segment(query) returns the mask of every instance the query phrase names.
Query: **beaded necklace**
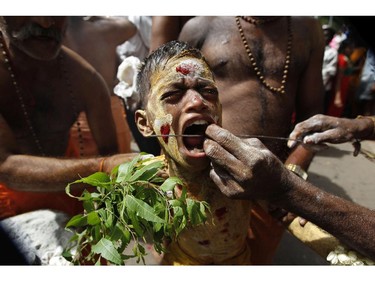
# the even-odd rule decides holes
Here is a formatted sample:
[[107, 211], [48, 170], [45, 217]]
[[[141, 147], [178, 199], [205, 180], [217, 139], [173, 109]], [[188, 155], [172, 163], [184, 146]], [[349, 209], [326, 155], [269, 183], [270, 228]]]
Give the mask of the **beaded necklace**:
[[256, 19], [252, 17], [248, 16], [241, 16], [242, 19], [252, 24], [257, 25], [268, 23], [274, 21], [275, 21], [281, 18], [281, 16], [274, 16], [267, 18], [256, 18]]
[[285, 94], [285, 87], [287, 80], [288, 76], [288, 72], [291, 58], [292, 40], [291, 21], [290, 17], [288, 17], [287, 29], [288, 35], [286, 56], [283, 70], [283, 74], [280, 87], [275, 87], [270, 85], [266, 80], [264, 76], [261, 72], [255, 59], [252, 53], [246, 38], [242, 27], [240, 21], [241, 18], [246, 21], [250, 23], [257, 24], [264, 23], [272, 21], [279, 19], [279, 17], [275, 17], [263, 20], [255, 20], [249, 17], [245, 17], [235, 16], [236, 23], [244, 46], [253, 68], [259, 81], [268, 89], [273, 92]]
[[[23, 96], [18, 83], [13, 69], [5, 42], [4, 37], [0, 31], [0, 48], [3, 55], [5, 64], [12, 80], [13, 85], [28, 128], [33, 138], [35, 144], [41, 156], [46, 156], [46, 154], [35, 130], [28, 111], [25, 104]], [[79, 142], [79, 147], [80, 157], [83, 157], [84, 154], [83, 139], [81, 131], [80, 123], [78, 120], [78, 110], [76, 106], [76, 102], [75, 98], [73, 94], [72, 86], [68, 78], [68, 74], [64, 66], [63, 58], [63, 54], [59, 54], [59, 60], [60, 66], [67, 85], [68, 91], [71, 98], [73, 111], [75, 112], [75, 116], [77, 127]]]

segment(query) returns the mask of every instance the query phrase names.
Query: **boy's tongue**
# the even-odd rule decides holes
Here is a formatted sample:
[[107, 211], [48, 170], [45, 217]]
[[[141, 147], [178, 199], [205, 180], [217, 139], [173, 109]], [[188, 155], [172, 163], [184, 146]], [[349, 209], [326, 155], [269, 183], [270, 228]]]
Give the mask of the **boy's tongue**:
[[191, 150], [192, 149], [196, 148], [201, 149], [203, 148], [204, 136], [203, 134], [202, 136], [186, 137], [183, 138], [184, 143], [187, 149]]
[[186, 148], [190, 150], [195, 148], [202, 149], [205, 136], [205, 130], [207, 126], [198, 125], [194, 125], [189, 127], [185, 130], [184, 135], [193, 135], [190, 137], [184, 137], [183, 140], [186, 147]]

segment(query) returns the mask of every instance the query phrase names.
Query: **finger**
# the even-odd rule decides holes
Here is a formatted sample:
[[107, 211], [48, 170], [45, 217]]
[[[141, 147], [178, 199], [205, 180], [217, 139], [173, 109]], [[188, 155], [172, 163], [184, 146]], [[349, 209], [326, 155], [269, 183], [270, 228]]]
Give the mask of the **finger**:
[[211, 160], [214, 165], [219, 166], [233, 176], [238, 180], [243, 180], [243, 171], [247, 171], [245, 164], [243, 163], [229, 152], [222, 147], [214, 141], [207, 138], [204, 143], [204, 150], [206, 154]]
[[311, 118], [297, 124], [294, 129], [290, 134], [289, 137], [292, 140], [287, 142], [289, 147], [294, 147], [297, 143], [296, 139], [297, 140], [302, 140], [305, 135], [311, 134], [315, 132], [319, 132], [323, 130], [323, 124], [325, 124], [321, 122], [321, 115], [316, 115], [312, 117]]
[[239, 189], [239, 185], [233, 180], [229, 174], [221, 173], [221, 171], [219, 175], [217, 170], [211, 169], [210, 173], [210, 177], [215, 184], [220, 190], [223, 194], [230, 198], [237, 199], [242, 190], [243, 189]]
[[305, 226], [308, 221], [305, 219], [301, 217], [299, 217], [299, 222], [300, 226], [303, 226], [301, 227]]
[[343, 135], [343, 131], [336, 128], [331, 128], [333, 129], [327, 129], [326, 131], [312, 134], [313, 135], [308, 135], [304, 137], [303, 142], [307, 144], [320, 144], [325, 142], [332, 143], [338, 143], [342, 142], [343, 139], [347, 139], [347, 137]]
[[235, 157], [221, 146], [215, 141], [208, 139], [206, 139], [203, 144], [203, 148], [207, 156], [215, 163], [223, 167], [226, 163], [230, 163], [231, 165], [236, 164], [240, 161]]
[[357, 140], [352, 143], [352, 144], [354, 148], [353, 156], [356, 157], [359, 153], [361, 149], [361, 145], [360, 141]]
[[228, 151], [236, 157], [238, 158], [239, 157], [241, 153], [238, 152], [238, 149], [243, 141], [243, 140], [237, 137], [233, 134], [229, 132], [229, 131], [218, 126], [214, 124], [212, 124], [208, 126], [206, 130], [206, 134], [208, 137], [216, 142], [226, 150]]
[[226, 150], [216, 142], [212, 140], [208, 139], [206, 139], [203, 144], [203, 148], [206, 154], [211, 160], [214, 163], [222, 167], [233, 167], [234, 169], [243, 168], [244, 165], [232, 154], [228, 151]]

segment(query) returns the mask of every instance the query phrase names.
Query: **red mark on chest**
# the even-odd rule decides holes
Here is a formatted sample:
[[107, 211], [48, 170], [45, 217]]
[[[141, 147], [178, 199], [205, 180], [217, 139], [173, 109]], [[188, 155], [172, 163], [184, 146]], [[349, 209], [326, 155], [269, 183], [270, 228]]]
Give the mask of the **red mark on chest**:
[[215, 210], [215, 214], [218, 219], [221, 220], [225, 217], [224, 216], [227, 212], [227, 211], [226, 207], [221, 207], [223, 208], [217, 209]]
[[168, 124], [164, 124], [163, 126], [162, 124], [160, 131], [161, 129], [161, 134], [164, 135], [162, 138], [165, 143], [168, 144], [168, 142], [169, 136], [166, 136], [169, 135], [170, 132], [170, 125]]
[[176, 67], [176, 71], [182, 73], [183, 75], [187, 75], [195, 71], [195, 69], [193, 65], [189, 64], [181, 64], [183, 65], [179, 65]]

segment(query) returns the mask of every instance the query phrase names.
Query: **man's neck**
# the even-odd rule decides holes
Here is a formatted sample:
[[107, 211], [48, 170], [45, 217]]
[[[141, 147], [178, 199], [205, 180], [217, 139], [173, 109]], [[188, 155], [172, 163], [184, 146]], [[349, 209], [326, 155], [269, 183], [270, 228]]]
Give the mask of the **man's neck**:
[[34, 58], [27, 54], [12, 43], [7, 35], [2, 30], [2, 36], [5, 42], [5, 47], [7, 50], [9, 58], [13, 65], [15, 67], [21, 70], [26, 70], [30, 71], [31, 68], [34, 71], [38, 71], [39, 69], [42, 71], [48, 71], [48, 67], [55, 67], [58, 62], [58, 55], [55, 59], [49, 60], [41, 60]]

